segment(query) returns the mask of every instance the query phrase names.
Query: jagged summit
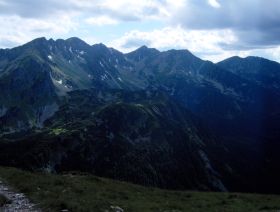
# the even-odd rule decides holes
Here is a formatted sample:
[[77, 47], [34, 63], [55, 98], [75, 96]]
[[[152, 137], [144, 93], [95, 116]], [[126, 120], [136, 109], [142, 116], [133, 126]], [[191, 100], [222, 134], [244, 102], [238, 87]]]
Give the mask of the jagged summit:
[[91, 46], [95, 47], [104, 48], [108, 48], [105, 44], [101, 43], [97, 43], [99, 44], [94, 44]]
[[138, 62], [145, 58], [155, 56], [159, 54], [161, 52], [154, 48], [148, 48], [148, 47], [144, 45], [137, 49], [131, 52], [126, 54], [127, 57], [135, 61], [139, 61]]
[[26, 44], [38, 42], [43, 42], [47, 41], [46, 37], [38, 37], [40, 38], [36, 38]]
[[83, 40], [77, 37], [71, 37], [67, 39], [66, 40], [66, 41], [71, 42], [85, 42]]
[[160, 52], [160, 51], [154, 48], [150, 48], [145, 45], [142, 46], [131, 52], [129, 53], [138, 52], [146, 53], [149, 52]]
[[104, 53], [109, 51], [109, 48], [105, 45], [102, 43], [98, 43], [100, 44], [96, 44], [92, 45], [92, 48], [96, 51], [103, 52]]

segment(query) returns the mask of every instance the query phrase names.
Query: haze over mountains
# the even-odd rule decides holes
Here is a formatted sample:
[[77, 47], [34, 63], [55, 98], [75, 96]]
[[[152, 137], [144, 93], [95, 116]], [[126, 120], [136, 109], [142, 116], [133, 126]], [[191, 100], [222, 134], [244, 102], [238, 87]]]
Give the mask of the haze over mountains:
[[254, 192], [272, 192], [276, 193], [280, 191], [278, 166], [280, 159], [278, 155], [280, 133], [280, 64], [263, 58], [255, 57], [240, 58], [234, 57], [215, 64], [209, 61], [202, 60], [186, 50], [171, 50], [162, 52], [144, 46], [130, 53], [125, 54], [101, 44], [89, 45], [78, 38], [62, 39], [57, 40], [38, 38], [24, 45], [11, 49], [0, 49], [0, 132], [1, 136], [0, 149], [0, 164], [50, 172], [59, 172], [73, 170], [86, 171], [98, 175], [143, 184], [175, 189], [223, 190]]

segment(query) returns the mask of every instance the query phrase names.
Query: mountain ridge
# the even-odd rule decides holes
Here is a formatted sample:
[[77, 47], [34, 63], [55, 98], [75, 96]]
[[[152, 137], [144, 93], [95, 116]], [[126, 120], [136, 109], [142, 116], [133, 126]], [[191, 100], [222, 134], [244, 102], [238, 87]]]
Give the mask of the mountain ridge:
[[[200, 59], [187, 50], [175, 50], [161, 51], [143, 46], [132, 52], [124, 54], [103, 44], [90, 45], [78, 38], [73, 37], [66, 40], [39, 38], [19, 47], [0, 51], [0, 124], [0, 157], [3, 165], [8, 164], [20, 167], [58, 172], [67, 169], [84, 169], [102, 176], [117, 178], [144, 184], [171, 188], [214, 189], [221, 190], [275, 192], [278, 187], [267, 186], [269, 176], [265, 173], [273, 173], [275, 181], [279, 175], [275, 165], [280, 159], [273, 150], [278, 148], [278, 140], [280, 93], [277, 76], [280, 72], [280, 64], [268, 60], [252, 57], [243, 59], [235, 57], [216, 64]], [[185, 164], [187, 168], [184, 172], [181, 164]], [[170, 167], [170, 173], [166, 172], [166, 167]], [[139, 163], [139, 169], [132, 168]], [[161, 151], [163, 160], [158, 157]], [[243, 157], [237, 157], [242, 151]], [[104, 166], [98, 166], [97, 160]], [[134, 170], [133, 174], [129, 174], [129, 170]], [[129, 163], [121, 157], [128, 158]], [[74, 163], [75, 159], [81, 163]], [[69, 161], [73, 166], [68, 166]]]

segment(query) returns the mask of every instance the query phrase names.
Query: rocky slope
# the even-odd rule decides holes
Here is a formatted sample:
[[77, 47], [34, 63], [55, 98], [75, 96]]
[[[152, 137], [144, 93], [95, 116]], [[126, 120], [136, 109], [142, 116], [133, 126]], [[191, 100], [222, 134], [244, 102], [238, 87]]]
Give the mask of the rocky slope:
[[15, 191], [1, 181], [0, 182], [0, 195], [3, 195], [8, 200], [7, 203], [2, 206], [0, 206], [0, 211], [7, 212], [40, 212], [41, 210], [36, 207], [35, 204], [31, 203], [29, 199], [22, 193], [15, 192]]

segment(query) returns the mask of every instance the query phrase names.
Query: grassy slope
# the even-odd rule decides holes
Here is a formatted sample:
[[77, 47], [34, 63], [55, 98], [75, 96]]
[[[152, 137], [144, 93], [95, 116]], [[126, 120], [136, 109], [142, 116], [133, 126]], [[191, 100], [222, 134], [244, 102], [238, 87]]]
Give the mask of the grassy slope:
[[94, 211], [94, 212], [110, 210], [110, 206], [118, 206], [129, 212], [170, 211], [176, 212], [183, 211], [242, 211], [275, 211], [280, 209], [280, 196], [248, 194], [224, 193], [188, 192], [167, 191], [158, 189], [144, 187], [122, 182], [92, 176], [80, 175], [49, 175], [38, 173], [32, 173], [19, 170], [12, 168], [0, 168], [0, 177], [16, 188], [20, 191], [25, 193], [35, 202], [40, 204], [44, 211], [59, 211], [62, 209], [68, 209], [71, 211]]

